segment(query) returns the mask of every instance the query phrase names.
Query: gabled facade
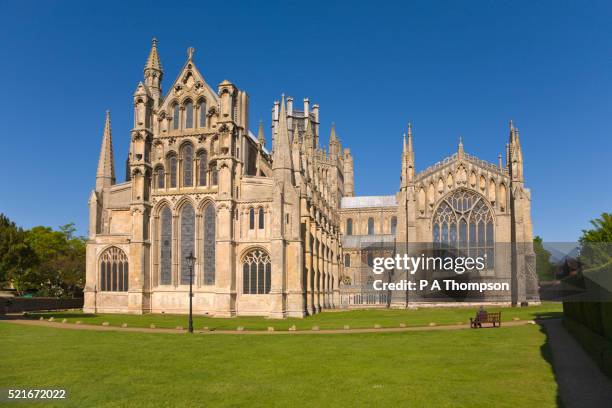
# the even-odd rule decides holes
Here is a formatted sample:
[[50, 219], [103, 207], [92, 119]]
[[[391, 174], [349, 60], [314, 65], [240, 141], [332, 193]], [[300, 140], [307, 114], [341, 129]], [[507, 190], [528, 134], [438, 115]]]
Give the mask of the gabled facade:
[[344, 191], [343, 185], [345, 162], [339, 140], [335, 136], [328, 155], [319, 145], [319, 107], [304, 99], [303, 110], [294, 109], [292, 97], [274, 103], [272, 122], [272, 153], [265, 148], [265, 133], [261, 123], [256, 137], [249, 130], [248, 95], [229, 81], [223, 81], [213, 90], [193, 60], [194, 49], [188, 49], [188, 59], [166, 94], [162, 90], [163, 71], [155, 39], [144, 69], [144, 77], [134, 92], [134, 120], [126, 169], [126, 182], [116, 185], [115, 178], [109, 113], [106, 120], [95, 189], [90, 198], [90, 229], [87, 250], [87, 277], [84, 309], [88, 311], [144, 313], [184, 313], [188, 310], [190, 271], [185, 258], [193, 253], [197, 260], [193, 269], [194, 313], [218, 316], [259, 315], [280, 318], [287, 316], [300, 317], [334, 307], [339, 297], [340, 251], [338, 206]]

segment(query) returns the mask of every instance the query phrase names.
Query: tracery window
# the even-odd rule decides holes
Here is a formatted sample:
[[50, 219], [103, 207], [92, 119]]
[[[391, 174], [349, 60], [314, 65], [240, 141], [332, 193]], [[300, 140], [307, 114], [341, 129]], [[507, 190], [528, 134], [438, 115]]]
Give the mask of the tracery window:
[[351, 261], [350, 254], [345, 254], [344, 257], [344, 266], [348, 268], [349, 267], [351, 266]]
[[353, 235], [353, 221], [350, 217], [346, 222], [346, 234], [349, 235]]
[[395, 234], [396, 233], [397, 225], [397, 217], [393, 216], [391, 219], [390, 224], [390, 232], [391, 234]]
[[182, 208], [180, 214], [180, 284], [189, 284], [190, 280], [190, 271], [186, 258], [195, 252], [195, 212], [193, 206], [190, 204], [185, 204]]
[[207, 108], [206, 104], [206, 100], [202, 99], [199, 103], [199, 127], [205, 127], [206, 125], [206, 113], [207, 115], [206, 108]]
[[374, 219], [370, 217], [367, 222], [367, 234], [370, 235], [374, 235]]
[[198, 185], [201, 186], [206, 186], [206, 182], [207, 162], [207, 156], [206, 151], [200, 151], [198, 154], [197, 158], [198, 166]]
[[173, 116], [172, 120], [173, 124], [173, 129], [179, 129], [180, 115], [180, 109], [178, 104], [175, 104], [173, 107]]
[[110, 247], [104, 251], [100, 257], [99, 269], [100, 277], [100, 291], [125, 292], [128, 290], [128, 272], [129, 266], [128, 259], [124, 251], [116, 247]]
[[203, 211], [203, 226], [202, 230], [203, 241], [202, 246], [203, 250], [202, 254], [203, 274], [203, 281], [205, 285], [213, 285], [215, 281], [216, 243], [216, 212], [214, 204], [208, 203]]
[[194, 104], [190, 101], [186, 101], [188, 102], [185, 105], [185, 127], [188, 128], [193, 128], [194, 126], [193, 105]]
[[243, 261], [243, 294], [267, 294], [270, 292], [271, 282], [271, 259], [267, 252], [260, 249], [256, 249], [251, 251], [244, 256]]
[[193, 148], [190, 143], [183, 146], [182, 152], [183, 182], [183, 186], [193, 186]]
[[494, 219], [493, 214], [484, 197], [470, 190], [460, 189], [445, 198], [438, 207], [432, 219], [433, 242], [438, 248], [453, 249], [459, 250], [460, 256], [481, 257], [486, 256], [487, 268], [492, 268], [494, 264]]
[[159, 226], [160, 224], [159, 249], [160, 280], [160, 285], [167, 285], [171, 284], [172, 254], [172, 213], [169, 207], [165, 206], [160, 213], [160, 219]]

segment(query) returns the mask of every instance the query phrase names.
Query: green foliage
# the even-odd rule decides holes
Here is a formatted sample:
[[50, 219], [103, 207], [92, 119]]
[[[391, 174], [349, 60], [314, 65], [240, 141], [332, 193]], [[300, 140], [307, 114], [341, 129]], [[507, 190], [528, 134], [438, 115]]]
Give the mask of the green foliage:
[[612, 213], [603, 213], [601, 217], [591, 221], [592, 229], [587, 230], [583, 230], [583, 235], [579, 240], [581, 249], [580, 254], [580, 260], [585, 271], [591, 270], [612, 269]]
[[542, 238], [538, 236], [536, 236], [533, 241], [534, 250], [536, 254], [536, 269], [538, 277], [540, 281], [548, 281], [554, 279], [554, 267], [550, 260], [551, 253], [544, 248]]
[[85, 273], [85, 238], [74, 236], [75, 228], [73, 223], [61, 226], [59, 231], [55, 231], [48, 227], [39, 226], [26, 231], [18, 227], [5, 216], [0, 214], [0, 282], [9, 282], [21, 294], [32, 290], [36, 291], [39, 296], [68, 297], [79, 295], [82, 291]]

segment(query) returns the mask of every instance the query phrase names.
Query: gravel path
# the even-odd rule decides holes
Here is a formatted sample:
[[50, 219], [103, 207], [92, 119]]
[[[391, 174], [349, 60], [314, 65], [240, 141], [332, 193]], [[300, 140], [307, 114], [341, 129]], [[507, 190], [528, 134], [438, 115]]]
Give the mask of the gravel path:
[[[260, 335], [293, 335], [316, 334], [339, 334], [393, 332], [420, 331], [434, 331], [470, 329], [469, 323], [458, 325], [418, 326], [413, 327], [381, 328], [365, 328], [337, 329], [305, 330], [298, 330], [294, 331], [282, 330], [271, 331], [263, 330], [211, 330], [205, 331], [198, 329], [194, 329], [194, 333], [210, 335], [217, 334]], [[17, 318], [9, 318], [7, 319], [0, 319], [0, 322], [32, 326], [79, 330], [106, 331], [138, 332], [143, 333], [167, 333], [180, 334], [187, 333], [187, 330], [160, 328], [127, 327], [94, 325], [55, 322]], [[505, 327], [520, 326], [528, 324], [533, 324], [533, 321], [513, 321], [502, 323], [501, 330]], [[494, 329], [491, 327], [484, 327], [485, 330]]]
[[544, 328], [548, 337], [548, 343], [552, 352], [552, 362], [558, 387], [558, 394], [564, 408], [604, 408], [612, 406], [612, 381], [601, 372], [596, 364], [586, 353], [578, 343], [563, 326], [560, 319], [547, 319], [539, 322]]

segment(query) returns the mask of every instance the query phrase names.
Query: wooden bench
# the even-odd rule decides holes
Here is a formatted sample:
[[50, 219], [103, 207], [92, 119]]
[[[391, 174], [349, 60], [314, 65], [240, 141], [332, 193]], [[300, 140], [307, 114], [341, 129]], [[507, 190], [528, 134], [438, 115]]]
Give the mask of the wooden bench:
[[475, 318], [470, 318], [470, 323], [472, 328], [477, 328], [482, 327], [482, 323], [489, 323], [493, 325], [493, 327], [501, 327], [501, 312], [495, 312], [491, 313], [483, 312], [478, 312]]

